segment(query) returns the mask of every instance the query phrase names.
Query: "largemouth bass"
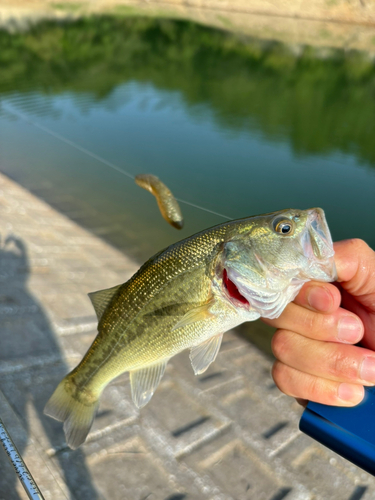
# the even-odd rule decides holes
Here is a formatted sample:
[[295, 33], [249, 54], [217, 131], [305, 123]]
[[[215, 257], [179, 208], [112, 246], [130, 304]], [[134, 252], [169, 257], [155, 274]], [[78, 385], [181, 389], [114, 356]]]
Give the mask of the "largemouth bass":
[[171, 225], [177, 229], [182, 229], [184, 224], [182, 214], [178, 203], [169, 188], [157, 177], [151, 174], [140, 174], [135, 177], [136, 184], [153, 194], [156, 198], [159, 209], [164, 219]]
[[288, 210], [227, 222], [203, 231], [170, 246], [149, 259], [129, 281], [121, 285], [89, 294], [98, 318], [98, 335], [81, 362], [58, 386], [45, 408], [45, 414], [63, 422], [68, 445], [74, 449], [84, 442], [93, 422], [101, 393], [110, 381], [124, 372], [130, 372], [132, 398], [137, 407], [141, 408], [150, 400], [162, 377], [169, 359], [184, 349], [190, 348], [190, 358], [195, 374], [203, 373], [214, 360], [219, 350], [224, 332], [246, 321], [253, 321], [260, 317], [276, 318], [295, 297], [304, 283], [310, 280], [331, 281], [336, 279], [333, 245], [323, 210], [315, 208], [307, 210]]

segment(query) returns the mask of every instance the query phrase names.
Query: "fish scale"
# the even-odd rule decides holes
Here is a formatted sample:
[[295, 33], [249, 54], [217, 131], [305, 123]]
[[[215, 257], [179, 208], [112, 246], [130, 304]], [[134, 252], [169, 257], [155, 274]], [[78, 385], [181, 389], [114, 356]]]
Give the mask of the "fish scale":
[[322, 209], [289, 210], [231, 221], [208, 229], [172, 245], [148, 260], [128, 282], [109, 289], [89, 294], [98, 317], [98, 335], [79, 365], [63, 379], [46, 405], [45, 413], [63, 422], [68, 445], [74, 449], [85, 440], [97, 411], [100, 395], [109, 382], [122, 373], [129, 371], [133, 401], [139, 409], [150, 400], [162, 377], [168, 360], [183, 350], [189, 348], [192, 366], [196, 374], [203, 373], [214, 360], [219, 350], [223, 333], [245, 321], [252, 321], [260, 317], [277, 317], [294, 297], [305, 282], [312, 278], [327, 282], [335, 279], [332, 242]]

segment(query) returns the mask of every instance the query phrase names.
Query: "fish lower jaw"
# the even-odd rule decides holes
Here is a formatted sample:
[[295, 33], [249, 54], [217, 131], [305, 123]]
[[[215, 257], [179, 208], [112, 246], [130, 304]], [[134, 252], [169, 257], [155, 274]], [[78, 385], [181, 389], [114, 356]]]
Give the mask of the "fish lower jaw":
[[318, 261], [311, 261], [310, 267], [306, 275], [306, 281], [311, 280], [315, 280], [325, 282], [332, 282], [338, 279], [336, 266], [333, 257], [330, 257], [324, 260]]

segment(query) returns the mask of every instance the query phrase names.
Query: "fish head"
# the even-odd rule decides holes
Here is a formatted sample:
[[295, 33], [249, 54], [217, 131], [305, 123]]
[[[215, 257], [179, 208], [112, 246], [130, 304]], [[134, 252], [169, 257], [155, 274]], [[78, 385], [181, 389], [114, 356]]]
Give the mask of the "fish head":
[[270, 318], [278, 317], [289, 302], [294, 299], [305, 282], [315, 280], [328, 282], [337, 279], [332, 240], [323, 210], [318, 207], [306, 210], [288, 209], [238, 221], [237, 227], [233, 226], [228, 233], [228, 240], [224, 243], [221, 259], [221, 265], [217, 268], [221, 274], [221, 293], [236, 307], [249, 308], [258, 312], [260, 316]]

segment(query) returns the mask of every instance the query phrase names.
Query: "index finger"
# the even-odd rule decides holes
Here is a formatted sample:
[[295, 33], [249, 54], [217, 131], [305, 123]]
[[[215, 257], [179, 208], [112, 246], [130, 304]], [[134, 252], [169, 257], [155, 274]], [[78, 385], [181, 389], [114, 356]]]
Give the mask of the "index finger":
[[341, 295], [339, 290], [333, 284], [313, 281], [305, 283], [294, 301], [295, 304], [305, 307], [310, 310], [326, 314], [333, 313], [339, 308], [341, 301]]
[[354, 314], [344, 309], [338, 308], [333, 314], [322, 314], [296, 304], [292, 302], [285, 309], [279, 318], [270, 320], [271, 319], [261, 318], [264, 322], [274, 327], [295, 332], [305, 337], [316, 340], [354, 344], [359, 342], [363, 338], [364, 329], [362, 321]]

